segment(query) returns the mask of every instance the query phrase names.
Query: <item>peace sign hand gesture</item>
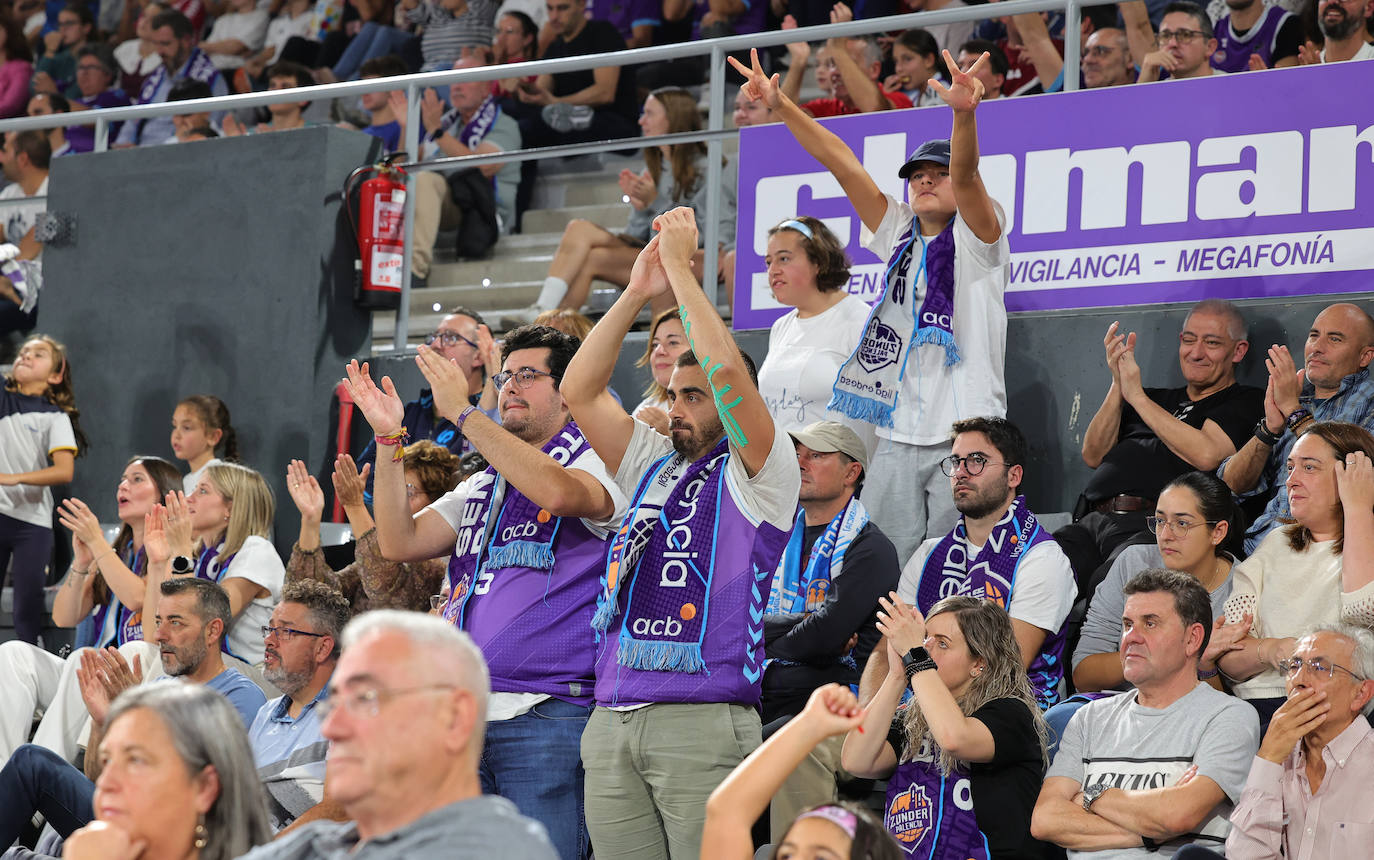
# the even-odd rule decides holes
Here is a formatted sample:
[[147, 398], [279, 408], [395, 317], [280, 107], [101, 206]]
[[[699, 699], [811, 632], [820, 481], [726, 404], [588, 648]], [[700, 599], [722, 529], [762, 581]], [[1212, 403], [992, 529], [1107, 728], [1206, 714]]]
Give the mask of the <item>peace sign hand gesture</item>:
[[758, 57], [756, 49], [751, 49], [751, 67], [747, 67], [732, 56], [726, 57], [730, 63], [745, 79], [745, 83], [740, 86], [748, 99], [755, 101], [762, 100], [771, 109], [775, 110], [781, 105], [780, 76], [775, 74], [770, 78], [764, 73]]
[[960, 72], [952, 54], [946, 49], [942, 52], [947, 67], [951, 75], [951, 84], [947, 87], [933, 76], [928, 83], [955, 112], [970, 112], [974, 111], [984, 95], [984, 85], [977, 75], [989, 62], [989, 54], [985, 51], [967, 72]]

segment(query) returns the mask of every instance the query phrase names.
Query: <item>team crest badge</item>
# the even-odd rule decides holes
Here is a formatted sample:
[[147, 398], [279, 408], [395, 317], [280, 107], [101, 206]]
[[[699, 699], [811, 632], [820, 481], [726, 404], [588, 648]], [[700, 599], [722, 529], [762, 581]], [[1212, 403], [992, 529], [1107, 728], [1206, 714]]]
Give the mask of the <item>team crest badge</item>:
[[870, 323], [865, 336], [861, 342], [856, 356], [859, 363], [867, 372], [871, 373], [890, 364], [897, 364], [903, 341], [900, 335], [891, 327], [874, 318]]
[[895, 795], [889, 803], [885, 816], [885, 827], [906, 853], [911, 854], [915, 852], [932, 828], [933, 818], [933, 808], [925, 787], [913, 783], [904, 791]]

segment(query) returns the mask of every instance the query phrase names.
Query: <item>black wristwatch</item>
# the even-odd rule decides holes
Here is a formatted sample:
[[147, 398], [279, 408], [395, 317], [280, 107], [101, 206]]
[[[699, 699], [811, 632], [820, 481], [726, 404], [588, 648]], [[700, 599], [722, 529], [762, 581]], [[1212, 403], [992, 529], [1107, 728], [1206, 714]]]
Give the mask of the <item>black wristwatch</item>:
[[189, 556], [181, 555], [171, 558], [171, 572], [176, 575], [187, 575], [193, 573], [194, 569], [194, 562]]
[[1261, 417], [1257, 423], [1253, 432], [1253, 436], [1267, 446], [1272, 447], [1278, 443], [1283, 432], [1282, 428], [1277, 434], [1268, 429], [1265, 418]]
[[1146, 836], [1141, 835], [1142, 847], [1149, 852], [1157, 852], [1160, 847], [1159, 843]]
[[909, 650], [902, 658], [903, 666], [908, 679], [919, 672], [938, 667], [925, 648], [920, 645]]

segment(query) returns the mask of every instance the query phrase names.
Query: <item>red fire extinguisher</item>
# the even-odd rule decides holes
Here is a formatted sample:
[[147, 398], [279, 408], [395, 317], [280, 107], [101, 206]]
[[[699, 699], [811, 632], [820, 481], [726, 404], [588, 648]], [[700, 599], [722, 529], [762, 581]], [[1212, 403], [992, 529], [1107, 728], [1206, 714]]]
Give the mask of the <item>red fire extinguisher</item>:
[[368, 172], [376, 175], [361, 183], [357, 220], [352, 224], [360, 252], [354, 266], [358, 276], [355, 302], [362, 307], [374, 309], [394, 309], [399, 307], [404, 261], [404, 219], [407, 173], [392, 162], [397, 153], [374, 165], [366, 165], [353, 171], [345, 184], [345, 197], [351, 219], [352, 213], [350, 195], [355, 182]]

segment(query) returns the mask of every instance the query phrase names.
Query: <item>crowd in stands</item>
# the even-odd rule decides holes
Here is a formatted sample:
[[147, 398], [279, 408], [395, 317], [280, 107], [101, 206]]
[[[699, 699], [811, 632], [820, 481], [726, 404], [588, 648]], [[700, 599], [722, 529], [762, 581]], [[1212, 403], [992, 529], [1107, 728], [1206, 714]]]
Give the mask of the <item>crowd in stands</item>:
[[[1368, 854], [1374, 697], [1374, 318], [1360, 305], [1335, 302], [1316, 315], [1302, 344], [1254, 344], [1240, 308], [1212, 298], [1193, 305], [1178, 334], [1181, 388], [1145, 387], [1138, 353], [1163, 349], [1112, 323], [1102, 338], [1105, 396], [1082, 437], [1081, 457], [1093, 471], [1069, 523], [1050, 534], [1027, 497], [1028, 442], [1006, 406], [1007, 214], [979, 179], [978, 111], [983, 100], [1063, 87], [1062, 33], [1051, 15], [790, 48], [786, 79], [758, 54], [729, 60], [742, 81], [735, 122], [780, 122], [842, 186], [887, 274], [871, 308], [845, 293], [850, 261], [825, 223], [801, 211], [767, 231], [767, 284], [782, 306], [762, 366], [741, 350], [702, 285], [704, 148], [689, 144], [644, 149], [644, 171], [618, 177], [631, 209], [623, 233], [581, 221], [569, 224], [538, 303], [499, 341], [478, 311], [454, 307], [416, 353], [426, 387], [413, 398], [353, 360], [342, 383], [373, 435], [362, 454], [334, 460], [329, 483], [355, 537], [352, 560], [334, 570], [321, 546], [327, 491], [304, 461], [268, 462], [241, 448], [225, 401], [203, 393], [170, 404], [172, 459], [134, 454], [118, 478], [111, 540], [108, 499], [54, 499], [50, 488], [71, 482], [85, 446], [75, 356], [47, 334], [25, 340], [0, 392], [0, 567], [13, 585], [16, 640], [0, 643], [0, 845], [27, 857], [344, 858], [348, 857], [743, 858], [770, 844], [775, 856], [979, 858], [1325, 858]], [[903, 11], [884, 4], [670, 3], [586, 9], [583, 0], [549, 0], [545, 25], [481, 0], [260, 7], [185, 0], [170, 7], [34, 9], [5, 56], [43, 48], [29, 111], [93, 106], [130, 67], [92, 34], [107, 19], [151, 47], [136, 98], [145, 101], [492, 62], [602, 52], [676, 31], [685, 39], [759, 30], [775, 15], [802, 24]], [[1322, 0], [1316, 18], [1254, 3], [1213, 10], [1176, 2], [1095, 7], [1082, 18], [1084, 87], [1361, 57], [1368, 6]], [[649, 94], [621, 67], [426, 91], [419, 106], [426, 157], [592, 138], [699, 128], [692, 62], [651, 69]], [[519, 222], [520, 169], [496, 166], [417, 181], [416, 272], [424, 276], [442, 225], [506, 232]], [[921, 141], [901, 167], [902, 200], [816, 117], [939, 102], [954, 113], [950, 139]], [[124, 123], [114, 141], [138, 145], [300, 128], [313, 106], [286, 101], [259, 122], [230, 115]], [[4, 295], [30, 325], [41, 272], [32, 214], [7, 217]], [[10, 133], [1, 162], [19, 197], [43, 194], [50, 160], [76, 131]], [[643, 401], [632, 407], [608, 386], [624, 339], [646, 308], [652, 311]], [[73, 549], [53, 599], [52, 622], [75, 629], [76, 650], [62, 656], [40, 647], [46, 567], [59, 538]], [[260, 470], [282, 470], [301, 528], [285, 562], [270, 540], [276, 500]], [[395, 91], [371, 99], [362, 127], [392, 145], [404, 138], [405, 98]], [[575, 312], [593, 276], [623, 284], [623, 292], [596, 324]], [[1251, 352], [1264, 357], [1266, 388], [1240, 385], [1235, 368]], [[813, 51], [825, 97], [801, 102], [801, 72]], [[887, 780], [875, 817], [872, 780]]]

